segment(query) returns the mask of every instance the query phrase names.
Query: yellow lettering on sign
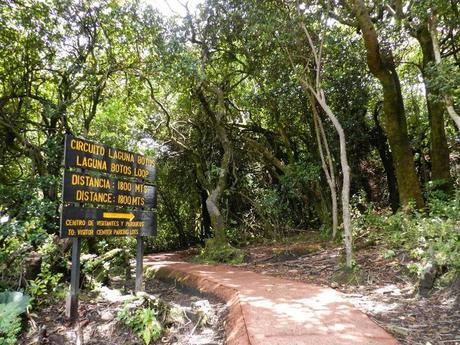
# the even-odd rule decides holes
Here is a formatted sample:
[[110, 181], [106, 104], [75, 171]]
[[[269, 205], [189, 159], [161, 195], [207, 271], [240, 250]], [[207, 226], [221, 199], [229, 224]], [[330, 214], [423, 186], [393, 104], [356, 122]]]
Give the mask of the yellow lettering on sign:
[[149, 171], [145, 169], [143, 169], [135, 168], [134, 171], [134, 175], [132, 176], [144, 178], [148, 176], [149, 175]]
[[76, 160], [76, 166], [84, 168], [91, 168], [101, 170], [107, 170], [107, 164], [104, 160], [92, 158], [90, 156], [89, 158], [85, 157], [81, 157], [77, 155]]
[[131, 182], [123, 181], [118, 181], [117, 184], [119, 190], [126, 191], [131, 191], [132, 189], [132, 184]]
[[75, 185], [98, 188], [110, 189], [111, 187], [110, 180], [106, 178], [100, 177], [96, 177], [88, 175], [71, 174], [71, 185]]
[[77, 235], [80, 236], [90, 236], [94, 235], [94, 230], [92, 229], [81, 229], [77, 230]]
[[96, 235], [111, 235], [113, 234], [113, 230], [111, 229], [99, 229], [97, 230], [96, 231]]
[[134, 185], [135, 187], [135, 192], [142, 193], [145, 191], [145, 185], [141, 184], [136, 184]]
[[113, 198], [113, 194], [111, 193], [98, 192], [81, 190], [77, 190], [76, 193], [76, 201], [85, 202], [107, 203], [112, 203]]
[[100, 220], [96, 221], [97, 226], [112, 226], [116, 227], [120, 226], [120, 221], [116, 220], [110, 221], [103, 220]]
[[121, 205], [144, 206], [143, 205], [145, 204], [145, 200], [144, 197], [139, 196], [123, 195], [118, 195], [117, 199], [117, 203]]
[[129, 229], [118, 229], [114, 230], [114, 235], [129, 235], [130, 231]]
[[127, 221], [125, 224], [125, 226], [130, 227], [143, 227], [144, 225], [144, 221]]
[[85, 142], [81, 140], [73, 138], [71, 141], [70, 146], [72, 149], [101, 156], [104, 156], [105, 152], [105, 148], [103, 146], [92, 143]]
[[112, 159], [122, 160], [123, 161], [130, 162], [134, 163], [134, 156], [132, 153], [124, 151], [120, 151], [115, 149], [109, 148], [108, 153], [108, 157]]
[[141, 165], [150, 166], [152, 166], [153, 167], [155, 163], [153, 159], [151, 158], [142, 156], [138, 156], [137, 159], [137, 163]]
[[66, 219], [65, 221], [65, 225], [68, 226], [85, 226], [86, 223], [85, 220], [79, 219]]
[[110, 172], [117, 173], [125, 174], [126, 175], [130, 175], [132, 174], [132, 170], [131, 167], [126, 165], [113, 162], [112, 161], [110, 168]]

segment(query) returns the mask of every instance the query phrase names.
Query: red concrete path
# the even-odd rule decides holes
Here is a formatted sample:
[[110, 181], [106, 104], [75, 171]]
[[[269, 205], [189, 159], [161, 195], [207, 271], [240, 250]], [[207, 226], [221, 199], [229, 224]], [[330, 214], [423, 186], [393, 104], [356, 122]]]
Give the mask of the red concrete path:
[[155, 269], [158, 277], [177, 279], [184, 284], [217, 296], [227, 301], [229, 312], [225, 327], [226, 337], [226, 344], [235, 345], [376, 345], [395, 345], [399, 344], [396, 340], [361, 312], [357, 310], [333, 289], [267, 276], [222, 265], [203, 265], [181, 262], [179, 257], [173, 254], [148, 255], [144, 262], [146, 266]]

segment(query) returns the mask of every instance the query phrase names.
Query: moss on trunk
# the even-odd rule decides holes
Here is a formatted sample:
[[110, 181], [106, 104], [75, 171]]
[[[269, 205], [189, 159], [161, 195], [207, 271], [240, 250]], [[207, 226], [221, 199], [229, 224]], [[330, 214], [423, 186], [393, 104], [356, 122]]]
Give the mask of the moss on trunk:
[[423, 54], [423, 75], [426, 92], [426, 99], [428, 111], [431, 134], [431, 179], [434, 181], [442, 181], [437, 187], [450, 194], [453, 190], [452, 179], [450, 172], [449, 151], [446, 136], [444, 122], [444, 118], [445, 108], [442, 102], [442, 97], [437, 90], [430, 87], [429, 82], [429, 75], [427, 75], [427, 68], [432, 64], [436, 64], [432, 39], [428, 27], [426, 22], [421, 24], [417, 31], [414, 33], [414, 37], [418, 40]]
[[354, 6], [359, 25], [362, 32], [367, 53], [367, 60], [369, 68], [372, 74], [379, 79], [383, 89], [384, 95], [383, 109], [384, 111], [384, 126], [389, 142], [399, 189], [400, 202], [405, 205], [411, 202], [415, 202], [417, 208], [424, 208], [424, 202], [420, 185], [416, 172], [413, 156], [408, 137], [404, 106], [398, 74], [397, 74], [391, 51], [382, 49], [379, 42], [378, 37], [365, 4], [363, 0], [354, 0]]

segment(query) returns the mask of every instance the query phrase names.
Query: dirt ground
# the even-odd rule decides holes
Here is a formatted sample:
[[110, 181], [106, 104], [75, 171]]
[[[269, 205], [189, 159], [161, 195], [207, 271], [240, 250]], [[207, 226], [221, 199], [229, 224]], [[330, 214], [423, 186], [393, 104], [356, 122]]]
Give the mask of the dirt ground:
[[304, 244], [248, 247], [248, 262], [237, 266], [244, 269], [303, 282], [328, 286], [343, 292], [348, 300], [398, 339], [404, 345], [433, 345], [437, 344], [460, 345], [460, 279], [449, 287], [433, 291], [428, 298], [418, 296], [415, 278], [408, 273], [405, 264], [408, 260], [403, 253], [398, 253], [392, 258], [384, 258], [385, 248], [375, 245], [355, 252], [355, 259], [360, 268], [359, 275], [362, 281], [355, 285], [337, 283], [339, 260], [343, 256], [342, 249], [322, 242]]
[[[132, 297], [129, 293], [124, 293], [115, 286], [110, 288], [103, 287], [96, 293], [82, 292], [80, 296], [79, 311], [79, 321], [74, 326], [65, 319], [65, 303], [62, 299], [39, 309], [29, 316], [29, 327], [20, 340], [19, 345], [40, 345], [44, 344], [63, 345], [75, 344], [80, 345], [141, 345], [145, 343], [130, 329], [122, 322], [117, 319], [117, 314]], [[146, 295], [158, 297], [179, 312], [168, 323], [168, 329], [162, 335], [161, 339], [149, 344], [158, 345], [162, 344], [193, 345], [222, 345], [224, 341], [224, 322], [227, 309], [225, 304], [210, 296], [200, 295], [193, 291], [186, 290], [173, 284], [152, 279], [146, 279], [145, 287]], [[203, 319], [202, 310], [196, 310], [197, 305], [206, 308], [206, 320]]]

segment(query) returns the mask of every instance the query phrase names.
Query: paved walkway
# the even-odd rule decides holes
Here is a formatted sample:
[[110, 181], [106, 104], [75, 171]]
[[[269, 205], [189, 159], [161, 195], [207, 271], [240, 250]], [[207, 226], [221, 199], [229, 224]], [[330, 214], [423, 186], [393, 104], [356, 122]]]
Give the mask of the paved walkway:
[[157, 277], [178, 280], [184, 284], [214, 295], [226, 301], [229, 308], [229, 314], [225, 323], [226, 345], [378, 345], [395, 345], [399, 344], [396, 340], [361, 312], [356, 309], [342, 297], [340, 293], [332, 289], [259, 274], [221, 265], [204, 265], [181, 262], [179, 257], [174, 254], [158, 254], [145, 257], [144, 264], [157, 270]]

